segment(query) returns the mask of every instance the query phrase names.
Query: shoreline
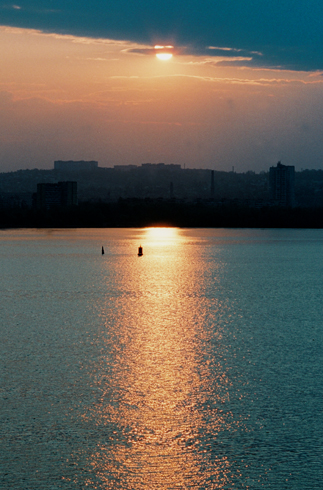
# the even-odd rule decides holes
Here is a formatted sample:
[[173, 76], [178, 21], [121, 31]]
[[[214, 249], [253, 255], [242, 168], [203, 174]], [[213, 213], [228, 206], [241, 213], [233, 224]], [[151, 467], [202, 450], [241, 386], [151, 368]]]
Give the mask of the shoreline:
[[156, 200], [119, 200], [118, 202], [102, 203], [81, 202], [78, 206], [68, 207], [58, 207], [50, 209], [18, 208], [0, 208], [0, 229], [25, 228], [142, 228], [154, 226], [168, 226], [184, 228], [277, 228], [314, 229], [323, 228], [323, 208], [307, 208], [301, 207], [287, 208], [270, 206], [258, 207], [243, 206], [233, 202], [220, 204], [211, 201], [183, 202]]

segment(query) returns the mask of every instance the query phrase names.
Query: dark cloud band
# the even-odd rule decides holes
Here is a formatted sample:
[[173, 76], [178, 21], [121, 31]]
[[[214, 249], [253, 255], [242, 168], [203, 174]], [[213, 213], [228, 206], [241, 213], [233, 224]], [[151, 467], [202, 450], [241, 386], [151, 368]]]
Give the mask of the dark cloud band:
[[40, 29], [44, 31], [131, 41], [152, 45], [160, 43], [186, 47], [186, 53], [198, 54], [227, 57], [229, 62], [233, 56], [251, 56], [254, 64], [269, 67], [279, 67], [298, 70], [323, 70], [323, 0], [273, 0], [269, 2], [249, 0], [233, 0], [219, 3], [214, 0], [191, 0], [189, 3], [183, 0], [165, 0], [159, 3], [152, 0], [122, 0], [116, 1], [92, 0], [22, 0], [14, 3], [0, 2], [0, 25]]

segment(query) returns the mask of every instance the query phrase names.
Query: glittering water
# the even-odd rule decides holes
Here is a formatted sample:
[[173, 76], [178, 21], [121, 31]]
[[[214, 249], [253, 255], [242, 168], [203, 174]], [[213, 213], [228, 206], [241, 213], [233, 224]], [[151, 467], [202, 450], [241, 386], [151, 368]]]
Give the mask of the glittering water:
[[[21, 230], [0, 232], [1, 366], [0, 488], [5, 490], [78, 489], [168, 490], [173, 489], [323, 489], [323, 341], [322, 328], [323, 230], [221, 230], [133, 229], [129, 230]], [[136, 257], [140, 243], [144, 252], [143, 257]]]

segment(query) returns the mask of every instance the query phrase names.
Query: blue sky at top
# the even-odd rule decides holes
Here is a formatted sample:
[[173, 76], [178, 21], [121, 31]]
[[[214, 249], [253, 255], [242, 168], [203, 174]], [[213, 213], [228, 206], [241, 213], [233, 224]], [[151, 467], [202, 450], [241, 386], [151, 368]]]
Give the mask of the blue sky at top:
[[[209, 46], [242, 50], [240, 54], [252, 56], [251, 65], [299, 70], [323, 70], [323, 0], [243, 0], [228, 0], [220, 2], [213, 0], [182, 0], [157, 2], [150, 0], [125, 0], [111, 1], [95, 0], [89, 1], [77, 0], [17, 0], [16, 4], [5, 1], [0, 1], [0, 25], [31, 28], [54, 32], [85, 36], [127, 40], [150, 44], [157, 42], [171, 42], [177, 46], [185, 48], [187, 53], [217, 55], [217, 50], [207, 50]], [[230, 57], [230, 51], [220, 53]]]

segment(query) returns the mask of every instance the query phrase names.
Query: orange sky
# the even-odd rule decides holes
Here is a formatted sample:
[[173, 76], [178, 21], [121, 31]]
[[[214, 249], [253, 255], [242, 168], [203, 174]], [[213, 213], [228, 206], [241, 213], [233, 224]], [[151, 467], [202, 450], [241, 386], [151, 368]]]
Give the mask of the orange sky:
[[160, 61], [154, 55], [132, 52], [152, 47], [127, 42], [74, 37], [43, 33], [34, 30], [0, 27], [0, 111], [0, 172], [25, 168], [52, 168], [54, 160], [85, 159], [98, 160], [100, 166], [153, 162], [176, 163], [192, 168], [213, 168], [217, 170], [230, 170], [233, 165], [237, 171], [266, 170], [280, 160], [297, 168], [321, 168], [323, 161], [322, 133], [323, 89], [323, 73], [256, 69], [223, 65], [220, 58], [176, 54], [170, 61]]

